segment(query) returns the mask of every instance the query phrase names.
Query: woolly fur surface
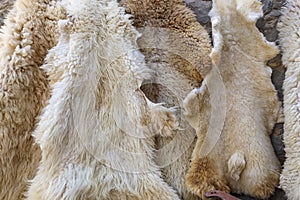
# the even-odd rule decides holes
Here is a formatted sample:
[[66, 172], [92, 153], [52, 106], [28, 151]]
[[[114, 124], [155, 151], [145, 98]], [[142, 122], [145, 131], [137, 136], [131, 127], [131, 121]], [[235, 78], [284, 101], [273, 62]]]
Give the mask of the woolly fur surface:
[[[206, 135], [208, 129], [213, 106], [218, 105], [218, 100], [211, 99], [207, 85], [213, 83], [215, 77], [209, 74], [205, 79], [200, 89], [193, 90], [184, 101], [187, 117], [190, 123], [197, 131], [198, 139], [193, 155], [192, 164], [187, 177], [187, 184], [194, 192], [204, 199], [205, 192], [214, 189], [230, 192], [247, 194], [262, 199], [268, 198], [274, 191], [279, 179], [280, 166], [275, 154], [269, 138], [274, 124], [277, 120], [279, 109], [279, 105], [274, 87], [271, 82], [271, 70], [265, 66], [266, 61], [275, 56], [279, 52], [274, 44], [267, 42], [263, 36], [257, 29], [255, 25], [257, 19], [262, 16], [261, 3], [255, 0], [214, 0], [210, 15], [212, 20], [214, 47], [211, 55], [213, 63], [213, 67], [217, 69], [223, 80], [221, 84], [225, 86], [226, 107], [219, 109], [219, 115], [223, 112], [225, 116], [224, 126], [219, 137], [215, 138]], [[204, 142], [212, 143], [217, 140], [215, 147], [207, 154], [199, 155]], [[206, 141], [207, 137], [212, 139]]]
[[0, 9], [0, 27], [2, 26], [4, 22], [3, 23], [5, 16], [6, 18], [6, 15], [12, 7], [14, 3], [15, 0], [1, 0]]
[[156, 200], [160, 199], [173, 200], [179, 199], [174, 190], [162, 180], [159, 169], [154, 162], [154, 142], [152, 133], [171, 134], [171, 129], [176, 126], [173, 109], [168, 109], [158, 104], [151, 103], [144, 95], [139, 88], [144, 78], [149, 78], [150, 70], [146, 68], [143, 55], [138, 51], [136, 41], [139, 34], [132, 25], [123, 8], [118, 7], [118, 3], [113, 0], [81, 0], [73, 1], [64, 1], [69, 20], [59, 22], [61, 34], [58, 45], [49, 52], [44, 68], [48, 71], [55, 70], [61, 73], [52, 84], [52, 95], [47, 106], [44, 110], [37, 128], [34, 134], [42, 150], [42, 159], [37, 175], [32, 181], [28, 194], [28, 199], [32, 200], [65, 199], [151, 199]]
[[283, 57], [282, 58], [283, 63], [286, 67], [285, 80], [283, 85], [284, 91], [284, 114], [285, 118], [284, 131], [284, 139], [286, 158], [280, 180], [280, 185], [285, 192], [289, 200], [296, 200], [300, 199], [300, 117], [299, 107], [300, 95], [300, 31], [299, 27], [300, 21], [300, 0], [288, 0], [279, 24], [278, 25], [280, 43]]
[[200, 86], [204, 76], [208, 73], [211, 67], [211, 60], [209, 56], [211, 49], [210, 40], [208, 35], [204, 28], [198, 23], [192, 11], [185, 6], [182, 0], [146, 0], [142, 1], [128, 0], [123, 0], [120, 4], [125, 6], [127, 12], [131, 14], [133, 19], [134, 25], [142, 34], [138, 41], [138, 45], [145, 57], [147, 65], [154, 71], [154, 75], [151, 80], [143, 81], [142, 89], [146, 95], [155, 102], [162, 102], [169, 106], [175, 106], [179, 107], [179, 111], [176, 116], [180, 119], [180, 126], [184, 129], [174, 132], [174, 136], [166, 138], [159, 136], [156, 139], [156, 146], [157, 150], [156, 157], [156, 161], [162, 168], [163, 177], [165, 181], [176, 189], [182, 199], [198, 199], [197, 196], [192, 194], [185, 184], [185, 179], [190, 163], [191, 156], [195, 145], [196, 137], [194, 130], [190, 127], [182, 114], [182, 101], [191, 90]]
[[0, 135], [0, 199], [5, 200], [19, 199], [23, 198], [23, 194], [26, 189], [28, 180], [32, 179], [36, 172], [40, 158], [40, 150], [38, 146], [34, 144], [34, 140], [31, 134], [34, 128], [37, 116], [40, 112], [48, 96], [48, 82], [46, 78], [46, 74], [40, 68], [48, 50], [55, 45], [57, 36], [56, 23], [59, 18], [64, 16], [59, 6], [55, 1], [39, 0], [17, 0], [12, 9], [8, 14], [4, 24], [1, 29], [0, 46]]

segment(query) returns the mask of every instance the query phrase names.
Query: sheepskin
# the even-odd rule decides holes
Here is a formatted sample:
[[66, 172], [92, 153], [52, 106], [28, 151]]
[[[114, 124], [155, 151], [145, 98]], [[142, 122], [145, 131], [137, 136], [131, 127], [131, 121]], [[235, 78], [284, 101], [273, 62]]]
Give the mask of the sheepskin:
[[39, 68], [42, 64], [48, 50], [54, 46], [58, 37], [56, 29], [56, 21], [64, 16], [61, 6], [55, 1], [41, 0], [17, 0], [13, 8], [8, 14], [4, 25], [1, 30], [0, 45], [0, 150], [0, 199], [5, 200], [19, 199], [23, 198], [23, 193], [26, 189], [28, 180], [33, 178], [36, 172], [41, 155], [38, 145], [34, 145], [34, 140], [31, 134], [35, 125], [35, 118], [40, 112], [48, 96], [48, 82], [45, 73]]
[[197, 21], [192, 11], [185, 6], [182, 0], [173, 0], [169, 1], [163, 0], [146, 0], [142, 1], [128, 0], [123, 0], [120, 4], [125, 6], [127, 12], [133, 15], [134, 26], [138, 28], [142, 35], [138, 42], [139, 47], [145, 56], [147, 65], [156, 73], [151, 80], [145, 80], [141, 88], [149, 98], [155, 102], [162, 102], [169, 106], [176, 106], [180, 108], [177, 116], [180, 120], [180, 125], [183, 130], [179, 130], [171, 137], [164, 137], [158, 136], [156, 139], [156, 146], [157, 150], [156, 157], [156, 162], [162, 169], [163, 176], [166, 182], [175, 188], [182, 199], [198, 199], [197, 196], [192, 194], [185, 185], [185, 177], [190, 164], [191, 155], [195, 145], [196, 139], [196, 134], [192, 127], [188, 124], [181, 111], [183, 99], [196, 87], [200, 86], [204, 76], [208, 73], [211, 67], [211, 60], [209, 56], [211, 49], [210, 39], [206, 31]]
[[175, 192], [161, 177], [161, 173], [157, 165], [153, 162], [154, 133], [167, 134], [173, 134], [172, 129], [177, 127], [173, 108], [167, 108], [149, 101], [139, 88], [143, 80], [151, 75], [150, 70], [146, 67], [143, 55], [137, 49], [136, 41], [139, 34], [132, 25], [124, 9], [119, 7], [116, 0], [85, 0], [69, 1], [65, 0], [64, 4], [70, 19], [59, 22], [61, 34], [58, 45], [49, 52], [44, 69], [49, 70], [55, 70], [62, 73], [56, 77], [57, 82], [53, 83], [52, 94], [48, 104], [44, 110], [34, 134], [42, 150], [42, 159], [37, 174], [33, 180], [28, 193], [28, 200], [66, 199], [151, 199], [156, 200], [161, 199], [172, 200], [180, 199]]
[[300, 79], [300, 31], [299, 27], [300, 21], [300, 0], [288, 0], [279, 24], [278, 25], [280, 43], [282, 51], [282, 60], [287, 69], [285, 74], [285, 78], [283, 86], [284, 92], [284, 114], [285, 118], [284, 133], [284, 139], [286, 158], [280, 179], [280, 184], [289, 200], [300, 200], [300, 137], [299, 133], [300, 131], [299, 93], [300, 85], [299, 87]]
[[[211, 56], [214, 67], [204, 80], [201, 87], [192, 91], [184, 101], [184, 107], [186, 111], [186, 116], [191, 125], [196, 129], [198, 140], [193, 155], [191, 167], [187, 176], [187, 184], [194, 193], [205, 199], [205, 192], [215, 189], [227, 192], [242, 193], [263, 199], [268, 198], [274, 191], [279, 179], [280, 165], [271, 144], [269, 135], [279, 115], [279, 104], [274, 87], [271, 82], [271, 69], [265, 65], [266, 61], [275, 56], [278, 52], [274, 44], [266, 41], [262, 34], [258, 31], [255, 25], [257, 19], [262, 16], [261, 3], [256, 0], [214, 0], [210, 14], [212, 22], [214, 46]], [[210, 124], [211, 118], [217, 118], [224, 115], [223, 128], [218, 132], [209, 134], [208, 132], [214, 124]], [[221, 87], [224, 94], [218, 99], [212, 97], [212, 92]], [[218, 114], [214, 114], [213, 110], [218, 110]], [[220, 107], [223, 103], [225, 98], [224, 107]], [[219, 75], [222, 79], [216, 79]], [[223, 80], [218, 82], [214, 80]]]
[[0, 28], [3, 25], [5, 17], [6, 17], [6, 15], [12, 7], [15, 0], [1, 0], [0, 9]]

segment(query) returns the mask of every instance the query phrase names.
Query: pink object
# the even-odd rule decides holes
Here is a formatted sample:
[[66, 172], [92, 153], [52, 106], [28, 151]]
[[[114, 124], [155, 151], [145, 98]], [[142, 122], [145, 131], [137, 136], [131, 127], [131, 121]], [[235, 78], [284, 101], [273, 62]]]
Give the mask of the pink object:
[[207, 198], [208, 196], [208, 198], [211, 197], [218, 197], [222, 199], [223, 200], [240, 200], [240, 199], [233, 196], [229, 194], [222, 191], [215, 190], [211, 190], [213, 191], [210, 191], [205, 194]]

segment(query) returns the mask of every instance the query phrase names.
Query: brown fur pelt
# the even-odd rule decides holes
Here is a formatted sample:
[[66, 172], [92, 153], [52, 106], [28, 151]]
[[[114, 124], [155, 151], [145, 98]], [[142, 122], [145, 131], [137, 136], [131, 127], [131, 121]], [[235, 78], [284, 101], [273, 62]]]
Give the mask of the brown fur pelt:
[[0, 199], [5, 200], [22, 199], [28, 183], [28, 180], [33, 178], [36, 172], [40, 158], [40, 150], [38, 146], [34, 144], [34, 140], [31, 134], [34, 128], [36, 121], [36, 116], [38, 116], [49, 95], [48, 90], [48, 83], [46, 75], [40, 68], [49, 49], [56, 44], [57, 33], [56, 23], [58, 19], [64, 17], [63, 11], [56, 1], [42, 0], [17, 0], [9, 13], [1, 30], [0, 45], [0, 146]]
[[[142, 34], [138, 41], [139, 48], [145, 56], [147, 64], [151, 69], [155, 71], [155, 76], [150, 80], [144, 82], [141, 88], [150, 99], [156, 102], [162, 102], [169, 106], [177, 106], [182, 109], [182, 101], [191, 90], [200, 86], [204, 76], [210, 71], [211, 65], [211, 60], [209, 56], [211, 49], [210, 39], [206, 31], [197, 21], [192, 11], [186, 7], [182, 0], [146, 0], [142, 1], [128, 0], [122, 0], [121, 5], [125, 6], [127, 12], [133, 16], [134, 25]], [[194, 130], [189, 126], [181, 112], [176, 115], [180, 118], [182, 130], [176, 132], [173, 137], [165, 138], [158, 136], [156, 139], [156, 146], [157, 150], [156, 159], [157, 164], [161, 166], [165, 181], [175, 188], [183, 199], [197, 199], [197, 197], [191, 193], [185, 184], [185, 177], [190, 164], [190, 160], [196, 139]]]
[[[187, 176], [187, 185], [197, 194], [205, 200], [205, 193], [213, 189], [221, 190], [227, 192], [244, 193], [259, 198], [266, 199], [273, 193], [279, 180], [280, 165], [272, 147], [269, 135], [271, 132], [279, 114], [279, 104], [274, 87], [271, 82], [271, 69], [265, 66], [266, 61], [275, 56], [279, 52], [274, 44], [267, 42], [263, 36], [257, 29], [255, 25], [257, 19], [262, 16], [261, 3], [256, 0], [232, 0], [228, 1], [214, 0], [210, 15], [212, 20], [214, 47], [211, 55], [214, 67], [204, 80], [201, 88], [193, 90], [187, 97], [184, 102], [187, 118], [191, 125], [196, 129], [198, 140], [193, 154], [192, 165]], [[223, 115], [225, 120], [217, 122], [225, 125], [219, 132], [208, 132], [215, 124], [210, 120]], [[215, 97], [212, 95], [215, 89], [222, 88], [221, 93]], [[220, 75], [219, 82], [215, 82]], [[215, 109], [219, 112], [211, 112]]]

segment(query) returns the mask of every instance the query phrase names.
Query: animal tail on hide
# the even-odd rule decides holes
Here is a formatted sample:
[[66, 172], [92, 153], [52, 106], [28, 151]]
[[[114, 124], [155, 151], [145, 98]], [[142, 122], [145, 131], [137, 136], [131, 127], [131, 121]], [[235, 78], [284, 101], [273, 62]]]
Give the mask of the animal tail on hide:
[[230, 176], [233, 180], [237, 181], [241, 178], [240, 177], [241, 174], [245, 168], [246, 164], [246, 161], [243, 153], [239, 152], [235, 152], [230, 158], [228, 161], [228, 171], [230, 175]]

